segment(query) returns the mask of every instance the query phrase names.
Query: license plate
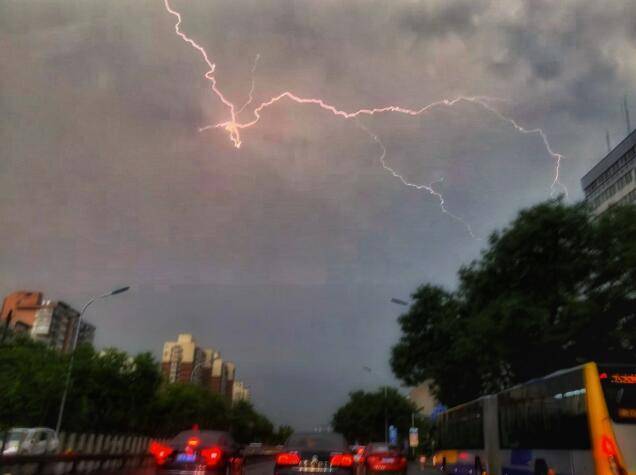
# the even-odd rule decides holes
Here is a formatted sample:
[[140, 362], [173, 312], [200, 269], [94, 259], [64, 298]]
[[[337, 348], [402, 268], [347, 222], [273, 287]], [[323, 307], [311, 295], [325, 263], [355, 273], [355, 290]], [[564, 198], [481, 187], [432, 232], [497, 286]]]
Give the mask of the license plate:
[[181, 453], [183, 454], [178, 454], [176, 458], [176, 462], [188, 463], [192, 463], [196, 461], [196, 456], [193, 454], [189, 454]]
[[395, 459], [393, 458], [382, 458], [381, 462], [387, 464], [391, 464], [395, 462]]

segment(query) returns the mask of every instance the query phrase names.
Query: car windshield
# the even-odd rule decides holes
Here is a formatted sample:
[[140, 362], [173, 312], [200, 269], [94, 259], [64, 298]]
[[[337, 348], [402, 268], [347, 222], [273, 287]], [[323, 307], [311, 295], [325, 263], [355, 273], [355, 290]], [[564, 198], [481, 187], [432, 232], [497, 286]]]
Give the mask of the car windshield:
[[1, 448], [4, 442], [4, 446], [5, 450], [15, 450], [22, 445], [24, 441], [28, 431], [16, 429], [5, 432], [0, 432], [0, 446]]

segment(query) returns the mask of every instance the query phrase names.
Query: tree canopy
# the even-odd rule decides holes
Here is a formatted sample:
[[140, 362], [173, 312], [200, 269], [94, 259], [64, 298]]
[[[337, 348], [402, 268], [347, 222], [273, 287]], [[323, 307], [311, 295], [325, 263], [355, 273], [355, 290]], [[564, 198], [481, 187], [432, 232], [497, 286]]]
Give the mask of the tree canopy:
[[[150, 353], [141, 353], [133, 357], [112, 347], [98, 352], [89, 345], [82, 345], [77, 349], [70, 388], [61, 429], [71, 432], [122, 433], [142, 433], [154, 436], [169, 437], [196, 424], [202, 428], [232, 431], [237, 441], [244, 443], [257, 441], [274, 443], [289, 435], [291, 429], [283, 425], [276, 432], [272, 423], [248, 402], [241, 402], [231, 405], [225, 398], [206, 389], [192, 384], [162, 384], [159, 366]], [[12, 336], [0, 345], [0, 428], [19, 426], [55, 426], [70, 355], [61, 353], [23, 336]]]
[[392, 350], [391, 365], [397, 377], [411, 386], [428, 380], [436, 397], [445, 405], [454, 405], [526, 380], [589, 361], [635, 362], [634, 345], [636, 338], [636, 206], [616, 206], [595, 219], [583, 204], [566, 205], [560, 198], [521, 211], [508, 227], [493, 233], [479, 258], [458, 270], [458, 286], [453, 292], [427, 282], [412, 294], [413, 304], [399, 320], [402, 336]]
[[[408, 436], [408, 431], [411, 424], [411, 418], [417, 409], [411, 401], [399, 393], [395, 388], [383, 387], [374, 392], [356, 391], [350, 393], [348, 402], [336, 411], [332, 419], [332, 425], [335, 431], [343, 434], [349, 441], [362, 443], [385, 441], [385, 415], [389, 425], [397, 426], [400, 437]], [[424, 427], [425, 421], [417, 415], [415, 424], [419, 427]]]

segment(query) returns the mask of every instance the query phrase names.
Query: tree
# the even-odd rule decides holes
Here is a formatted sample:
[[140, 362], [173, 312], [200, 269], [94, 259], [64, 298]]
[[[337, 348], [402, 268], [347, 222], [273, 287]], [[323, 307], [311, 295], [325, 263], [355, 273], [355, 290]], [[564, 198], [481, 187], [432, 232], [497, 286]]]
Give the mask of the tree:
[[[170, 437], [195, 425], [204, 429], [231, 430], [237, 440], [242, 443], [256, 441], [269, 442], [288, 433], [282, 426], [275, 435], [273, 424], [248, 402], [243, 401], [231, 406], [226, 398], [207, 389], [190, 383], [161, 385], [161, 376], [157, 362], [150, 353], [142, 353], [133, 357], [112, 347], [98, 352], [90, 345], [81, 345], [76, 351], [71, 381], [62, 426], [63, 431], [79, 432], [88, 431], [99, 433], [144, 433], [149, 435]], [[0, 344], [0, 429], [15, 426], [55, 426], [67, 372], [70, 355], [61, 353], [19, 334]]]
[[230, 417], [232, 433], [237, 442], [244, 444], [251, 442], [268, 442], [273, 438], [274, 432], [273, 424], [264, 416], [256, 411], [250, 402], [244, 401], [238, 401], [232, 408]]
[[595, 219], [583, 204], [568, 205], [557, 199], [523, 210], [507, 228], [492, 234], [479, 259], [459, 269], [457, 290], [451, 292], [430, 284], [423, 285], [413, 295], [413, 304], [399, 320], [403, 336], [392, 349], [391, 364], [395, 375], [410, 385], [430, 380], [434, 394], [443, 404], [454, 405], [561, 368], [574, 366], [586, 361], [636, 361], [633, 349], [636, 337], [636, 208], [632, 206], [615, 207]]
[[43, 425], [49, 425], [54, 424], [59, 400], [55, 395], [62, 395], [65, 367], [65, 360], [60, 354], [40, 343], [35, 342], [27, 337], [16, 337], [0, 345], [0, 427]]
[[273, 435], [271, 439], [271, 443], [277, 445], [281, 445], [285, 443], [294, 432], [293, 428], [288, 425], [280, 425], [277, 430]]
[[[145, 429], [160, 380], [160, 374], [157, 363], [149, 353], [143, 353], [131, 359], [126, 353], [113, 349], [108, 349], [98, 353], [89, 345], [81, 345], [76, 351], [75, 362], [62, 425], [64, 431], [82, 431], [89, 428], [93, 431], [105, 433], [137, 433]], [[0, 426], [55, 426], [68, 369], [69, 355], [61, 353], [26, 337], [17, 337], [0, 345]]]
[[[406, 436], [411, 423], [412, 414], [416, 413], [416, 408], [413, 403], [403, 396], [395, 388], [385, 387], [373, 392], [367, 392], [360, 390], [349, 393], [349, 401], [335, 412], [332, 419], [332, 425], [335, 431], [341, 433], [351, 442], [365, 443], [385, 440], [385, 420], [398, 428], [398, 433]], [[426, 422], [418, 416], [416, 420], [416, 425], [424, 427]]]
[[163, 386], [157, 396], [152, 408], [153, 420], [149, 427], [149, 433], [170, 437], [183, 430], [189, 429], [196, 425], [206, 429], [227, 430], [230, 423], [229, 408], [225, 398], [196, 385], [185, 383], [176, 383]]

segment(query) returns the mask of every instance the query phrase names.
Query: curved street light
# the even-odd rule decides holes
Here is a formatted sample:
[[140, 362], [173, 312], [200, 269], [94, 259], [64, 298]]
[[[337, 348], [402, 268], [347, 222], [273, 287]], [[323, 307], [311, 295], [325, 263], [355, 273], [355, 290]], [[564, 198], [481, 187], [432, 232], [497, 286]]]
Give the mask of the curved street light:
[[66, 401], [71, 381], [72, 371], [74, 363], [75, 353], [79, 337], [83, 316], [89, 306], [97, 300], [103, 299], [111, 296], [123, 293], [129, 290], [131, 286], [124, 286], [111, 291], [102, 295], [90, 299], [82, 308], [79, 315], [71, 349], [71, 353], [68, 366], [64, 390], [61, 401], [57, 420], [55, 432], [59, 436]]

